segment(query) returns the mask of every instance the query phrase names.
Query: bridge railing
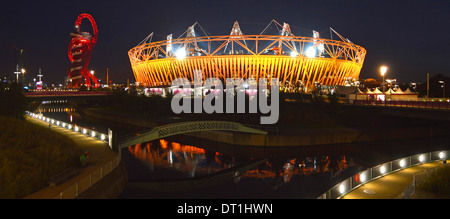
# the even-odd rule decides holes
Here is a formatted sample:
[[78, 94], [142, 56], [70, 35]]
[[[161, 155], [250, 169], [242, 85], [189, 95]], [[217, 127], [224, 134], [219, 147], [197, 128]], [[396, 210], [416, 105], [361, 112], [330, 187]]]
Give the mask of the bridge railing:
[[[360, 172], [348, 178], [337, 184], [330, 189], [317, 198], [320, 199], [337, 199], [341, 198], [352, 191], [361, 186], [369, 182], [377, 179], [384, 176], [401, 170], [410, 167], [418, 165], [425, 163], [448, 159], [447, 158], [450, 156], [450, 150], [446, 150], [442, 151], [439, 151], [424, 153], [402, 158], [389, 162], [378, 165]], [[415, 188], [408, 188], [412, 186], [410, 184], [403, 192], [402, 197], [410, 197], [415, 190]]]
[[37, 91], [35, 92], [25, 92], [25, 96], [29, 97], [40, 96], [95, 96], [99, 95], [102, 96], [107, 95], [110, 93], [107, 91]]
[[184, 122], [164, 125], [148, 130], [137, 133], [121, 136], [119, 139], [119, 143], [120, 147], [128, 146], [125, 144], [135, 143], [139, 141], [143, 142], [146, 139], [152, 139], [147, 136], [152, 135], [154, 139], [167, 137], [178, 134], [182, 134], [190, 132], [218, 130], [219, 131], [234, 131], [247, 132], [261, 134], [275, 133], [278, 134], [278, 128], [270, 128], [258, 126], [237, 123], [233, 122], [225, 121], [192, 121], [188, 122]]

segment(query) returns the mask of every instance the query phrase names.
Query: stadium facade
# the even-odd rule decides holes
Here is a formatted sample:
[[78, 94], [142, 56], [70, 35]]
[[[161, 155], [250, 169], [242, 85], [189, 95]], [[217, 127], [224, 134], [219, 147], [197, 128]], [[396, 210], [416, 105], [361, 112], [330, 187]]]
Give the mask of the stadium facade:
[[313, 90], [319, 85], [344, 85], [346, 81], [358, 79], [367, 51], [362, 47], [357, 45], [330, 28], [330, 36], [336, 35], [338, 40], [321, 38], [319, 32], [312, 30], [312, 36], [294, 36], [288, 23], [282, 25], [274, 20], [268, 25], [276, 25], [279, 35], [265, 35], [264, 31], [258, 35], [244, 35], [237, 21], [233, 25], [230, 35], [220, 36], [196, 36], [195, 27], [200, 27], [205, 34], [198, 22], [191, 26], [180, 37], [173, 39], [171, 34], [164, 41], [151, 42], [153, 33], [128, 52], [131, 65], [136, 81], [141, 85], [151, 87], [168, 86], [177, 78], [185, 78], [193, 82], [195, 73], [201, 72], [204, 78], [218, 78], [222, 80], [229, 78], [256, 79], [267, 78], [269, 82], [273, 78], [278, 78], [280, 87], [287, 91], [296, 91], [300, 89], [307, 91]]

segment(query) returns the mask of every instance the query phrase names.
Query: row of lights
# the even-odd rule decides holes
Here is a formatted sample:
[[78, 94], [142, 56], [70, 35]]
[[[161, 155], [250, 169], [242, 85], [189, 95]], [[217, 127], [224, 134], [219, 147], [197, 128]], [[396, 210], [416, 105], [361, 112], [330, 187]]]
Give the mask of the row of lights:
[[[97, 135], [96, 131], [85, 129], [87, 128], [80, 128], [77, 126], [76, 125], [74, 126], [71, 124], [62, 122], [49, 118], [44, 117], [44, 116], [33, 113], [30, 113], [30, 115], [34, 118], [36, 118], [46, 122], [49, 123], [59, 126], [60, 126], [69, 130], [72, 130], [72, 127], [75, 132], [79, 132], [81, 129], [81, 133], [85, 135], [88, 135], [89, 130], [90, 132], [89, 136], [95, 138]], [[107, 135], [100, 133], [99, 138], [100, 140], [105, 141]]]
[[[341, 195], [347, 192], [347, 185], [346, 181], [340, 184], [338, 190]], [[359, 174], [359, 180], [361, 184], [362, 184], [366, 182], [368, 178], [366, 174], [366, 172], [363, 172]], [[387, 173], [387, 164], [382, 164], [384, 165], [380, 166], [379, 171], [380, 174], [383, 175]], [[399, 163], [400, 169], [402, 169], [406, 167], [406, 158], [404, 158], [397, 162]], [[420, 154], [422, 155], [419, 155], [417, 159], [418, 159], [419, 163], [422, 163], [426, 161], [426, 158], [424, 154]], [[439, 152], [439, 154], [438, 155], [440, 160], [446, 159], [446, 154], [443, 152]]]
[[[322, 47], [309, 47], [306, 51], [304, 55], [309, 58], [313, 58], [316, 57], [316, 50], [319, 49], [322, 53], [323, 51], [323, 44]], [[175, 53], [175, 57], [180, 60], [183, 60], [185, 57], [186, 59], [187, 54], [186, 50], [183, 48], [179, 48]], [[290, 56], [292, 57], [296, 57], [300, 54], [296, 51], [291, 51]]]

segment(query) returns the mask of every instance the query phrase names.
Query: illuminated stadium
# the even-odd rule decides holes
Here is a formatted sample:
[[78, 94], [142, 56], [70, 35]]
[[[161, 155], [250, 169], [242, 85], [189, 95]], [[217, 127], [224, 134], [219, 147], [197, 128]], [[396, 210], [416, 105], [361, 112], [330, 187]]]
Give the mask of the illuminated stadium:
[[[184, 78], [194, 82], [194, 74], [201, 72], [204, 78], [218, 78], [222, 80], [229, 78], [256, 79], [267, 78], [269, 82], [273, 78], [279, 78], [280, 87], [286, 91], [310, 91], [315, 89], [317, 85], [343, 85], [349, 80], [358, 79], [367, 51], [362, 47], [353, 43], [330, 27], [329, 31], [330, 39], [321, 38], [319, 32], [312, 30], [308, 36], [295, 36], [288, 23], [282, 25], [273, 19], [260, 35], [244, 35], [237, 21], [233, 25], [230, 35], [220, 36], [213, 36], [207, 35], [203, 28], [197, 23], [191, 26], [178, 38], [172, 38], [172, 34], [168, 35], [166, 39], [162, 41], [152, 42], [153, 32], [145, 39], [128, 53], [135, 78], [138, 84], [149, 87], [169, 86], [175, 78]], [[276, 26], [277, 34], [264, 34], [270, 25]], [[205, 36], [197, 36], [194, 27], [200, 28]]]

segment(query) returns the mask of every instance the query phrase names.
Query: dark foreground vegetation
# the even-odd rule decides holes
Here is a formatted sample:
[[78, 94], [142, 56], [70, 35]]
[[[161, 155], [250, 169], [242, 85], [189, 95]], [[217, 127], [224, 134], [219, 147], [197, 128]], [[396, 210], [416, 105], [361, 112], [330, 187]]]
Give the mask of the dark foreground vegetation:
[[447, 167], [440, 168], [435, 172], [431, 173], [424, 181], [421, 185], [420, 188], [426, 191], [442, 195], [446, 195], [450, 196], [450, 166], [445, 166]]
[[0, 116], [0, 156], [0, 198], [21, 198], [47, 186], [48, 178], [70, 167], [76, 167], [79, 162], [79, 155], [81, 152], [73, 141], [66, 136], [53, 132], [46, 128], [21, 120]]
[[79, 160], [79, 155], [81, 152], [73, 141], [65, 136], [51, 131], [47, 128], [25, 121], [25, 111], [27, 110], [28, 104], [20, 84], [12, 83], [0, 83], [0, 190], [0, 198], [21, 198], [47, 186], [47, 183], [50, 177], [70, 167], [78, 166]]
[[23, 89], [21, 84], [13, 83], [9, 83], [0, 82], [0, 115], [21, 119], [23, 119], [26, 110], [28, 105], [24, 94], [23, 93]]

